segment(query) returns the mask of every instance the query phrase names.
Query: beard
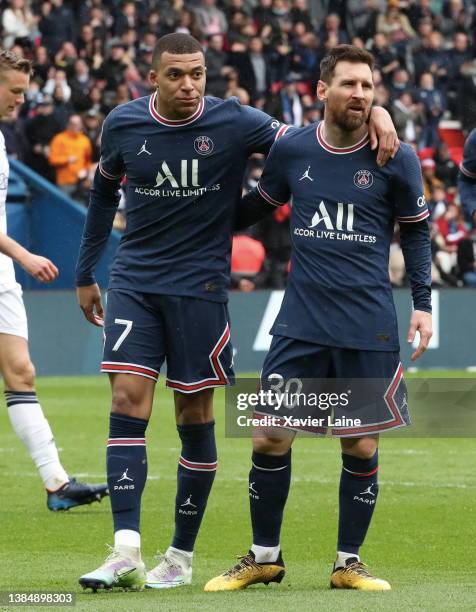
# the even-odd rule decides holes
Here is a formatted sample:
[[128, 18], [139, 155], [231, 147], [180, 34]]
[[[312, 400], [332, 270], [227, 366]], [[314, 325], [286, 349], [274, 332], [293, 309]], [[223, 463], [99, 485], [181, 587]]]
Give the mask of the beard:
[[332, 122], [345, 132], [352, 132], [360, 128], [368, 121], [370, 114], [370, 109], [361, 108], [362, 112], [360, 115], [352, 115], [347, 108], [342, 111], [337, 111], [327, 108], [326, 111], [329, 115]]

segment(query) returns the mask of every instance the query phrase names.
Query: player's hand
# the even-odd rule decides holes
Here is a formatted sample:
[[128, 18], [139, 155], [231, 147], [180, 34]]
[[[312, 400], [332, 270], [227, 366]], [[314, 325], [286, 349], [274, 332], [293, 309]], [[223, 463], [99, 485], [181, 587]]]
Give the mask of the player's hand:
[[385, 165], [389, 159], [394, 157], [397, 152], [400, 145], [396, 131], [389, 113], [382, 107], [377, 106], [372, 107], [369, 122], [369, 132], [371, 149], [375, 150], [378, 145], [377, 164], [381, 166]]
[[78, 303], [84, 315], [89, 322], [96, 326], [103, 327], [104, 325], [104, 312], [101, 300], [101, 295], [99, 287], [96, 283], [91, 285], [81, 287], [77, 287], [76, 291]]
[[22, 266], [25, 271], [37, 280], [46, 283], [51, 282], [57, 278], [59, 274], [58, 268], [47, 258], [33, 254], [29, 252], [27, 252], [18, 259], [18, 263]]
[[407, 340], [409, 344], [413, 343], [417, 330], [420, 335], [419, 345], [412, 355], [410, 360], [415, 361], [425, 352], [428, 347], [429, 342], [432, 336], [432, 314], [418, 310], [414, 310], [411, 317], [410, 324], [407, 336]]

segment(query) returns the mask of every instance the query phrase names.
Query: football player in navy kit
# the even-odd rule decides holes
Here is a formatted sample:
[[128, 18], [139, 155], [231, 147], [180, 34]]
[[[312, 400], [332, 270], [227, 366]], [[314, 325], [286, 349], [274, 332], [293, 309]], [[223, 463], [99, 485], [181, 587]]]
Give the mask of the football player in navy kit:
[[[107, 463], [115, 535], [114, 550], [103, 565], [79, 579], [84, 587], [98, 588], [127, 587], [171, 588], [191, 583], [193, 549], [217, 467], [212, 401], [214, 388], [233, 382], [229, 319], [226, 305], [234, 206], [240, 196], [242, 180], [248, 157], [255, 152], [267, 153], [275, 140], [287, 132], [288, 127], [257, 109], [240, 105], [236, 98], [224, 100], [205, 96], [205, 67], [203, 50], [195, 39], [182, 33], [161, 37], [155, 49], [150, 77], [156, 91], [152, 95], [118, 106], [107, 116], [103, 129], [100, 164], [94, 181], [77, 269], [78, 301], [87, 319], [95, 325], [103, 325], [103, 307], [93, 271], [110, 232], [117, 203], [120, 180], [126, 175], [126, 228], [112, 265], [104, 324], [105, 344], [101, 370], [110, 374], [112, 397]], [[174, 539], [158, 565], [146, 575], [140, 552], [140, 502], [147, 475], [145, 433], [152, 407], [155, 386], [164, 358], [167, 362], [167, 386], [174, 390], [177, 427], [182, 444], [178, 467]], [[393, 134], [385, 127], [382, 137], [384, 150], [379, 153], [384, 159], [394, 152]], [[380, 114], [380, 123], [386, 125], [387, 117]]]
[[469, 134], [465, 142], [464, 149], [463, 158], [460, 165], [460, 175], [458, 181], [458, 188], [460, 193], [461, 203], [467, 219], [476, 227], [476, 127]]
[[[330, 587], [375, 591], [390, 590], [388, 581], [372, 576], [358, 556], [371, 521], [378, 494], [378, 432], [409, 424], [402, 366], [400, 362], [397, 323], [388, 271], [388, 257], [395, 221], [399, 222], [403, 252], [411, 287], [414, 307], [407, 338], [412, 343], [418, 330], [421, 340], [411, 359], [417, 359], [427, 347], [431, 334], [431, 256], [429, 230], [419, 160], [409, 145], [402, 145], [394, 159], [380, 168], [369, 145], [367, 121], [373, 98], [373, 57], [366, 51], [345, 44], [333, 48], [323, 59], [317, 93], [325, 105], [325, 120], [294, 132], [273, 145], [257, 187], [237, 207], [237, 227], [245, 226], [292, 199], [291, 235], [292, 239], [291, 271], [280, 311], [272, 329], [272, 343], [263, 367], [261, 382], [263, 391], [280, 389], [279, 382], [300, 379], [375, 379], [386, 382], [376, 410], [364, 413], [360, 423], [332, 427], [332, 434], [341, 437], [342, 465], [339, 494], [339, 518], [337, 552]], [[253, 435], [253, 450], [249, 492], [253, 540], [251, 550], [230, 570], [206, 583], [205, 591], [237, 590], [258, 582], [280, 582], [285, 572], [280, 546], [280, 529], [290, 484], [292, 443], [295, 433], [274, 428], [257, 428]]]

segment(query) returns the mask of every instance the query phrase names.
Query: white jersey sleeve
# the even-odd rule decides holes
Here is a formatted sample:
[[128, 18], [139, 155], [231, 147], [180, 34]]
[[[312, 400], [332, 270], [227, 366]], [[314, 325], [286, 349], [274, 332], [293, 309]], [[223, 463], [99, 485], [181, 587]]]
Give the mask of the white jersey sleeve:
[[[6, 235], [7, 231], [6, 202], [9, 173], [9, 167], [6, 150], [4, 137], [0, 130], [0, 232]], [[4, 254], [0, 253], [0, 292], [9, 290], [16, 286], [15, 274], [12, 259]]]

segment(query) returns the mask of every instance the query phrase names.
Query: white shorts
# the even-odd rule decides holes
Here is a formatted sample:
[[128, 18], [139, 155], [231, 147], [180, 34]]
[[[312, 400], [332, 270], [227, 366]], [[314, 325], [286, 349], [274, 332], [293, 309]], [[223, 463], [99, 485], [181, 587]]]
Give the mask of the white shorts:
[[22, 296], [22, 291], [21, 286], [17, 283], [16, 287], [0, 293], [0, 333], [8, 334], [22, 337], [28, 340], [28, 333], [27, 318]]

